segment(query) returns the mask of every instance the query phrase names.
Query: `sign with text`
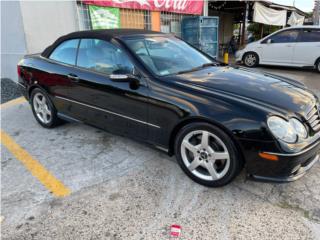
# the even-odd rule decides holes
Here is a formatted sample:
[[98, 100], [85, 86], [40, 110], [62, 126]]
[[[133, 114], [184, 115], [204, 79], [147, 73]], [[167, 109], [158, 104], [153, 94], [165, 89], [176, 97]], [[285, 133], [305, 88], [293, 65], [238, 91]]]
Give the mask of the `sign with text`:
[[83, 0], [84, 3], [92, 5], [109, 7], [124, 8], [144, 10], [161, 11], [180, 13], [189, 14], [201, 15], [203, 8], [203, 0], [146, 0]]
[[95, 29], [106, 29], [119, 28], [120, 26], [120, 13], [118, 8], [103, 7], [90, 5], [92, 6], [89, 6], [89, 10], [91, 19], [92, 28]]

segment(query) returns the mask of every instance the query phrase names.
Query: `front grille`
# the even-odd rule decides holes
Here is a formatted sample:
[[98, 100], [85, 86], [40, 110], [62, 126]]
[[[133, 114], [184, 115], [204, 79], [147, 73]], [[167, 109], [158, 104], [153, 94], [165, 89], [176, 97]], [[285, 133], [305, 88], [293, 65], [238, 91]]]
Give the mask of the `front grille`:
[[319, 106], [316, 106], [312, 108], [308, 114], [307, 113], [306, 119], [311, 128], [316, 132], [320, 130], [320, 119]]

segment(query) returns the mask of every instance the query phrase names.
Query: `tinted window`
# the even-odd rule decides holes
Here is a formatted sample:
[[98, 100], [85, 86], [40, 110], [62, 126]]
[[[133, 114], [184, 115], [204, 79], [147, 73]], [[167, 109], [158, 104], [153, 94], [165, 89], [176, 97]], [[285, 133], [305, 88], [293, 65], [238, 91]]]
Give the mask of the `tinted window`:
[[300, 34], [300, 37], [299, 42], [320, 42], [320, 30], [316, 29], [305, 29], [304, 31], [304, 28]]
[[55, 49], [51, 54], [49, 58], [60, 62], [68, 64], [75, 65], [77, 50], [79, 40], [77, 39], [73, 39], [75, 40], [69, 40], [65, 41], [62, 43], [57, 47]]
[[299, 30], [286, 30], [288, 31], [283, 31], [274, 35], [269, 38], [270, 39], [272, 40], [272, 43], [287, 43], [296, 42], [299, 32]]
[[121, 49], [114, 45], [105, 41], [96, 39], [82, 39], [80, 44], [77, 62], [77, 66], [83, 67], [110, 75], [111, 74], [122, 74], [133, 73], [133, 66], [125, 53]]
[[151, 37], [147, 38], [124, 40], [128, 46], [140, 59], [149, 69], [157, 75], [162, 76], [171, 74], [175, 74], [182, 71], [187, 71], [200, 66], [204, 64], [212, 62], [211, 60], [200, 52], [190, 46], [183, 41], [177, 38], [171, 37]]

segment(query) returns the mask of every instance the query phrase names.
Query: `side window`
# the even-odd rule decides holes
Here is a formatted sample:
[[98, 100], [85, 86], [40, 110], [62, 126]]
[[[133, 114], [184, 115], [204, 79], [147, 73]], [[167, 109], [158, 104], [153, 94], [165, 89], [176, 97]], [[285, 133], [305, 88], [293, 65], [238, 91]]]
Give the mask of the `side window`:
[[82, 67], [110, 75], [111, 74], [128, 74], [133, 73], [134, 68], [128, 57], [121, 49], [114, 45], [108, 42], [102, 40], [96, 39], [81, 39], [78, 55], [77, 66]]
[[72, 39], [74, 40], [69, 40], [62, 42], [59, 46], [54, 49], [49, 58], [60, 62], [68, 64], [75, 65], [77, 51], [79, 40], [80, 39]]
[[320, 42], [320, 30], [318, 29], [303, 29], [301, 33], [300, 34], [299, 42]]
[[296, 42], [299, 32], [299, 30], [287, 30], [276, 34], [270, 37], [272, 43], [289, 43]]

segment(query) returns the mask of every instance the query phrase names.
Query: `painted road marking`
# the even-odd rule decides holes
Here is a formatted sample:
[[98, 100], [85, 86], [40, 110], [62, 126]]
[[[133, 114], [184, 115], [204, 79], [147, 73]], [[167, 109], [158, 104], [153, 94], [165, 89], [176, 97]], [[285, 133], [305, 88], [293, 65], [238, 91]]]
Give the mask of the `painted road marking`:
[[14, 141], [8, 134], [1, 130], [1, 142], [19, 161], [23, 163], [26, 168], [30, 171], [32, 175], [38, 179], [43, 185], [57, 197], [63, 197], [68, 195], [71, 193], [70, 189], [65, 186], [62, 182], [57, 179], [43, 166], [35, 159], [25, 150]]
[[15, 99], [14, 99], [5, 103], [1, 104], [1, 109], [2, 109], [15, 105], [20, 104], [26, 102], [26, 99], [24, 97], [20, 97]]

